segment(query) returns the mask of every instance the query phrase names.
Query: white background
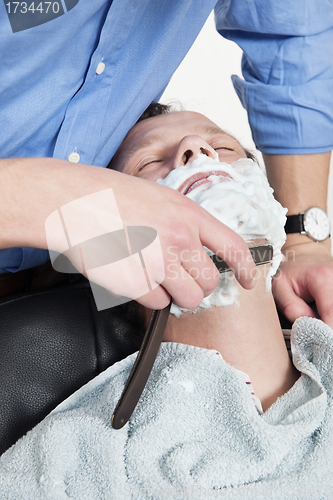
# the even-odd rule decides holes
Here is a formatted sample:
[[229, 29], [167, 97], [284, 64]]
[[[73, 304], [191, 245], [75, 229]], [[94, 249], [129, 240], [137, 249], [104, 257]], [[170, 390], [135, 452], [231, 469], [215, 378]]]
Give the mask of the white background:
[[[215, 29], [213, 13], [206, 23], [193, 46], [169, 84], [160, 101], [166, 103], [177, 101], [186, 109], [203, 113], [223, 129], [236, 137], [244, 147], [255, 149], [247, 119], [247, 114], [234, 91], [230, 76], [236, 74], [241, 77], [241, 61], [242, 51], [236, 44], [221, 37]], [[333, 160], [332, 158], [328, 201], [329, 205], [328, 210], [332, 227], [333, 219]], [[261, 155], [256, 153], [257, 158], [262, 162]]]

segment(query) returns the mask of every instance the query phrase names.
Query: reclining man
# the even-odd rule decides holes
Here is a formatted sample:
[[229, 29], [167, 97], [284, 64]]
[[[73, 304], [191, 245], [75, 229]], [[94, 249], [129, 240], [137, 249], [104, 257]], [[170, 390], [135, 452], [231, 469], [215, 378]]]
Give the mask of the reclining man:
[[[121, 499], [125, 497], [150, 499], [219, 497], [250, 496], [254, 498], [330, 498], [333, 486], [331, 474], [333, 425], [332, 404], [332, 329], [314, 318], [300, 318], [294, 325], [291, 337], [293, 361], [289, 357], [270, 290], [270, 280], [282, 258], [281, 249], [284, 239], [285, 210], [275, 201], [263, 173], [238, 142], [200, 114], [174, 111], [147, 119], [133, 126], [110, 165], [130, 175], [137, 175], [179, 190], [201, 204], [239, 233], [252, 246], [270, 242], [274, 248], [273, 261], [258, 268], [257, 285], [252, 291], [242, 289], [231, 274], [222, 276], [216, 290], [194, 311], [185, 311], [173, 305], [161, 348], [141, 399], [128, 424], [118, 431], [111, 428], [111, 415], [134, 361], [135, 354], [109, 368], [63, 403], [42, 422], [1, 457], [0, 470], [3, 477], [1, 487], [7, 498], [27, 498], [27, 492], [35, 498], [58, 498]], [[143, 322], [150, 312], [145, 310]]]
[[[129, 132], [109, 166], [129, 175], [141, 177], [154, 182], [167, 178], [165, 185], [172, 187], [193, 199], [229, 227], [243, 236], [250, 236], [249, 247], [265, 242], [267, 236], [276, 243], [274, 272], [281, 259], [280, 249], [284, 241], [284, 211], [276, 212], [277, 204], [271, 195], [260, 200], [261, 207], [249, 204], [250, 193], [239, 193], [238, 197], [232, 192], [230, 174], [219, 171], [213, 163], [203, 175], [201, 162], [193, 172], [189, 164], [202, 153], [202, 160], [215, 159], [217, 153], [219, 161], [230, 164], [242, 158], [253, 158], [251, 152], [244, 149], [237, 140], [223, 131], [203, 115], [191, 112], [167, 112], [170, 108], [158, 104], [147, 109], [147, 115], [162, 114], [141, 121]], [[163, 341], [173, 341], [221, 351], [225, 360], [250, 375], [255, 391], [265, 408], [290, 388], [295, 379], [295, 374], [286, 351], [274, 301], [271, 295], [266, 293], [267, 269], [266, 264], [258, 274], [260, 278], [260, 288], [252, 293], [243, 292], [241, 287], [237, 287], [237, 300], [233, 298], [229, 289], [219, 289], [219, 294], [224, 293], [224, 299], [204, 299], [199, 314], [185, 313], [173, 305], [171, 310], [174, 314], [169, 319]], [[259, 168], [250, 161], [248, 175], [235, 181], [233, 188], [239, 189], [240, 182], [258, 183], [257, 196], [268, 190], [268, 186], [262, 187], [261, 175], [251, 179], [250, 172]], [[227, 181], [217, 186], [215, 198], [200, 198], [201, 188], [205, 194], [212, 193], [211, 168], [216, 175], [215, 182]], [[238, 226], [246, 212], [251, 214], [253, 219], [242, 223], [242, 231]], [[230, 307], [210, 307], [211, 304], [222, 305], [234, 302]], [[271, 333], [269, 340], [272, 344], [267, 344], [267, 330]], [[169, 259], [170, 263], [173, 249], [169, 248]], [[232, 208], [234, 203], [239, 203], [238, 209]], [[265, 313], [259, 316], [257, 311], [262, 309]], [[258, 227], [258, 213], [262, 227]], [[274, 232], [274, 223], [280, 230]], [[263, 363], [253, 361], [260, 357]], [[181, 169], [181, 181], [177, 178]], [[221, 324], [225, 333], [221, 336]], [[151, 311], [146, 310], [146, 318]], [[199, 198], [195, 196], [199, 189]]]

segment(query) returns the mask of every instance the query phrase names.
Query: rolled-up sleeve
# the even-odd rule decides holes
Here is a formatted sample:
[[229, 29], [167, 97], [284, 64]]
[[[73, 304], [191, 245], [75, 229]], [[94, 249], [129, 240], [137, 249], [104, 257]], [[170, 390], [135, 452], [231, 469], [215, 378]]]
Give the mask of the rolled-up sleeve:
[[243, 51], [242, 64], [242, 72], [244, 80], [233, 74], [232, 80], [235, 89], [248, 115], [254, 141], [258, 149], [267, 154], [311, 154], [333, 150], [333, 0], [296, 0], [290, 1], [260, 0], [247, 1], [235, 0], [220, 0], [215, 7], [215, 17], [217, 30], [224, 37], [237, 43]]

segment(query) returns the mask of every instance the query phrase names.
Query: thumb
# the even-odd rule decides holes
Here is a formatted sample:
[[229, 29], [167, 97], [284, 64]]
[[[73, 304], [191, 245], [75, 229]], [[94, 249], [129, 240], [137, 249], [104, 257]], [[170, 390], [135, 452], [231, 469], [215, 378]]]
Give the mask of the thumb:
[[332, 290], [332, 286], [330, 280], [323, 286], [319, 286], [315, 287], [314, 283], [310, 285], [309, 290], [313, 297], [316, 303], [316, 305], [320, 319], [332, 328], [333, 328], [333, 307]]
[[276, 304], [278, 308], [288, 320], [292, 323], [298, 318], [304, 316], [312, 317], [316, 318], [315, 314], [311, 307], [301, 298], [296, 294], [290, 283], [286, 282], [283, 280], [273, 280], [272, 287], [273, 294]]

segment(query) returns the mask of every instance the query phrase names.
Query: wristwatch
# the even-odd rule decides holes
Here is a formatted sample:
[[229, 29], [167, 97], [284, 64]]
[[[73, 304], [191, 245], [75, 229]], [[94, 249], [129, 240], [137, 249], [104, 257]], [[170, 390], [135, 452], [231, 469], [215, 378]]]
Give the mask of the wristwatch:
[[330, 223], [327, 214], [321, 209], [317, 207], [311, 207], [303, 213], [287, 216], [287, 221], [285, 227], [286, 234], [299, 233], [307, 235], [315, 241], [325, 241], [330, 235]]

